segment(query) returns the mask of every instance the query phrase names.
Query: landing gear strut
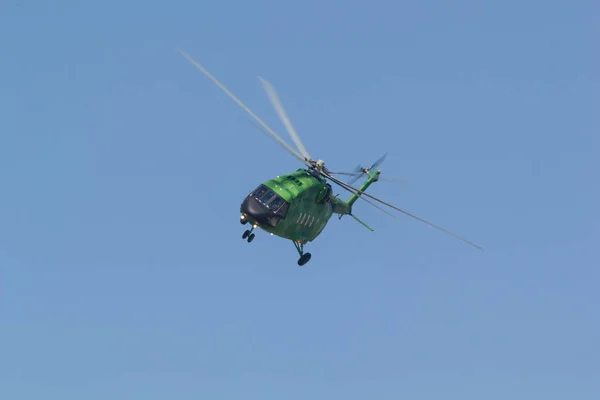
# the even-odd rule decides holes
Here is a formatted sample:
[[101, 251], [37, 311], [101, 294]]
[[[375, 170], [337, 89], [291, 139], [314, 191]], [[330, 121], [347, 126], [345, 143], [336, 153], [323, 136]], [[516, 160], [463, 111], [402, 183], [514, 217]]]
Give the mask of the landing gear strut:
[[299, 260], [298, 261], [298, 265], [301, 266], [305, 265], [311, 258], [311, 254], [309, 253], [304, 253], [304, 243], [299, 241], [293, 241], [294, 245], [300, 256]]
[[255, 235], [252, 231], [254, 230], [254, 226], [249, 230], [247, 230], [243, 233], [242, 238], [247, 240], [248, 243], [252, 242], [255, 236]]

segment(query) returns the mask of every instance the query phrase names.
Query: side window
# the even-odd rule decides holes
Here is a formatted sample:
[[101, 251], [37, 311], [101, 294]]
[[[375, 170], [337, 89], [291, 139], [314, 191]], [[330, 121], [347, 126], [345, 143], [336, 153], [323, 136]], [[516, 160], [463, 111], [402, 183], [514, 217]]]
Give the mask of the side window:
[[281, 218], [285, 218], [287, 214], [289, 206], [289, 203], [285, 202], [284, 203], [281, 207], [277, 212], [277, 216], [278, 214]]
[[302, 186], [302, 182], [298, 179], [295, 177], [291, 175], [289, 175], [285, 178], [295, 183], [296, 185], [301, 186]]
[[284, 201], [281, 197], [277, 196], [269, 203], [268, 202], [268, 207], [274, 211], [277, 211], [279, 208], [284, 202]]
[[327, 184], [318, 194], [316, 200], [317, 204], [322, 204], [326, 202], [332, 194], [332, 190], [331, 186]]

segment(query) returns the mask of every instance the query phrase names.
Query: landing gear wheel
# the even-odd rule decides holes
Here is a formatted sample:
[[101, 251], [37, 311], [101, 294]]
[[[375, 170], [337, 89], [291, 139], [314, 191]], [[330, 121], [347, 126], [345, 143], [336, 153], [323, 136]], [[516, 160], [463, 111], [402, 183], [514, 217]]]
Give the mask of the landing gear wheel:
[[253, 238], [254, 240], [255, 234], [253, 233], [249, 235], [247, 239], [248, 243], [252, 242]]
[[247, 230], [243, 233], [242, 238], [244, 239], [248, 238], [251, 232], [249, 231], [251, 230]]
[[302, 255], [298, 261], [298, 265], [301, 266], [305, 265], [311, 259], [311, 255], [310, 253], [306, 253]]

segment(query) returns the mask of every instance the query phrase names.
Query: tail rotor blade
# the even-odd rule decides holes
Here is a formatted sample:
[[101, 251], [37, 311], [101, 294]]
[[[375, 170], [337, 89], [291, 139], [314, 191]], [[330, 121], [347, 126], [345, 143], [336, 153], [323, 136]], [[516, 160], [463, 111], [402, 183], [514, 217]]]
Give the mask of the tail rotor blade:
[[267, 81], [261, 77], [259, 77], [273, 105], [281, 120], [285, 126], [290, 136], [296, 145], [301, 154], [309, 160], [312, 159], [299, 137], [288, 116], [273, 86]]
[[280, 144], [293, 155], [301, 161], [306, 162], [305, 158], [295, 150], [274, 131], [255, 114], [242, 102], [234, 95], [220, 82], [215, 78], [201, 65], [184, 51], [180, 49], [177, 49], [180, 53], [199, 69], [228, 95], [243, 109], [249, 114], [270, 134], [272, 138]]
[[369, 170], [373, 170], [377, 168], [385, 159], [386, 158], [388, 153], [387, 152], [384, 154], [376, 161], [372, 165], [369, 169]]
[[347, 184], [349, 185], [353, 185], [356, 181], [357, 183], [358, 179], [365, 173], [357, 173], [353, 178], [349, 179], [348, 183]]
[[354, 177], [350, 179], [349, 179], [347, 183], [350, 185], [352, 185], [358, 181], [365, 173], [364, 170], [366, 168], [359, 164], [359, 165], [356, 166], [353, 172], [354, 173]]

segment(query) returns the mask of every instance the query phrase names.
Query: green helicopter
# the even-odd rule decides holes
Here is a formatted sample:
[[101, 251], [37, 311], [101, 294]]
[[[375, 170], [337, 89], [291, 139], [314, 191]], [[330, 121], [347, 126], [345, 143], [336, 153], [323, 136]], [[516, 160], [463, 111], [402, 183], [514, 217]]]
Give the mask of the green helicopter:
[[[323, 160], [314, 160], [307, 151], [291, 123], [275, 90], [269, 82], [260, 78], [270, 100], [296, 146], [297, 150], [293, 148], [255, 114], [202, 66], [185, 52], [179, 49], [177, 50], [200, 70], [227, 94], [262, 126], [257, 128], [272, 138], [303, 163], [305, 167], [263, 182], [245, 197], [240, 207], [240, 222], [252, 227], [243, 233], [242, 238], [251, 243], [255, 237], [254, 230], [258, 228], [277, 236], [292, 241], [300, 257], [297, 264], [303, 266], [311, 259], [311, 253], [304, 252], [304, 245], [315, 240], [325, 228], [333, 214], [338, 214], [340, 219], [345, 215], [349, 215], [368, 229], [374, 230], [353, 214], [353, 206], [357, 200], [361, 199], [391, 216], [395, 216], [365, 197], [425, 223], [449, 234], [481, 250], [481, 247], [451, 232], [366, 193], [368, 187], [379, 180], [381, 171], [376, 169], [384, 160], [387, 153], [382, 156], [369, 167], [357, 167], [354, 172], [334, 172], [326, 168]], [[332, 187], [328, 180], [352, 194], [345, 201], [333, 193]], [[358, 188], [353, 187], [351, 183], [364, 176], [367, 180]], [[352, 180], [348, 184], [338, 179], [333, 175], [342, 175], [351, 176]]]

